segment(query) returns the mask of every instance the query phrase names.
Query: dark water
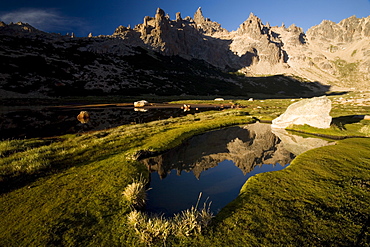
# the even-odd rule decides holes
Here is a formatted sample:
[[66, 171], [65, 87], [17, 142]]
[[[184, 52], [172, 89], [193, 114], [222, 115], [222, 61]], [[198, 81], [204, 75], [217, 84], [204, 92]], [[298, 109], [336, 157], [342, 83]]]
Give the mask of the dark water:
[[172, 170], [165, 179], [161, 180], [159, 176], [153, 173], [151, 177], [151, 184], [152, 190], [148, 192], [148, 201], [146, 210], [151, 213], [164, 214], [169, 216], [192, 207], [197, 201], [200, 192], [202, 192], [201, 206], [203, 207], [204, 202], [210, 203], [211, 211], [215, 214], [237, 197], [242, 186], [248, 178], [256, 174], [264, 172], [281, 170], [285, 167], [279, 164], [274, 165], [270, 164], [265, 164], [260, 166], [256, 166], [254, 170], [244, 175], [240, 168], [236, 167], [233, 161], [229, 160], [224, 160], [215, 167], [209, 169], [202, 172], [201, 176], [198, 180], [192, 172], [182, 172], [179, 177], [176, 170]]
[[[327, 145], [326, 141], [321, 140], [317, 142], [314, 138], [304, 138], [297, 136], [287, 137], [285, 132], [275, 134], [271, 132], [270, 125], [257, 123], [244, 127], [234, 127], [210, 132], [191, 138], [181, 146], [162, 155], [142, 160], [152, 172], [146, 210], [152, 213], [163, 214], [169, 216], [189, 208], [197, 203], [198, 196], [202, 192], [201, 206], [206, 201], [211, 203], [210, 207], [212, 212], [216, 213], [238, 196], [241, 188], [248, 178], [259, 173], [277, 171], [287, 167], [296, 155], [312, 148]], [[315, 144], [307, 146], [311, 141]], [[278, 134], [284, 141], [277, 136]]]
[[[145, 109], [136, 109], [133, 107], [122, 107], [103, 106], [99, 107], [51, 107], [47, 108], [35, 107], [1, 107], [0, 116], [0, 140], [5, 139], [14, 139], [40, 137], [48, 137], [69, 134], [82, 133], [92, 131], [101, 130], [127, 124], [141, 123], [174, 117], [182, 116], [202, 111], [215, 110], [215, 107], [204, 107], [197, 109], [190, 109], [190, 111], [184, 111], [178, 107], [164, 108], [166, 107]], [[81, 111], [88, 111], [90, 116], [88, 120], [83, 123], [76, 119]]]

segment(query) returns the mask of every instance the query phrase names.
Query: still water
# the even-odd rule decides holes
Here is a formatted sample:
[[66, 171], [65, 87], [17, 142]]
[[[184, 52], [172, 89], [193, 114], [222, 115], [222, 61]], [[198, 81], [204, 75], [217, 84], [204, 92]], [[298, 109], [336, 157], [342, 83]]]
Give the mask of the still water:
[[[210, 106], [204, 106], [197, 109], [194, 107], [186, 111], [175, 105], [171, 105], [158, 107], [138, 108], [131, 106], [99, 105], [101, 106], [72, 106], [50, 107], [25, 106], [15, 107], [8, 107], [2, 106], [0, 109], [0, 140], [7, 139], [15, 139], [41, 137], [49, 137], [67, 134], [84, 133], [84, 132], [100, 130], [116, 127], [121, 125], [130, 124], [141, 123], [174, 117], [178, 117], [203, 111], [218, 110], [220, 107]], [[79, 121], [77, 117], [81, 111], [88, 111], [90, 118], [86, 121]]]
[[328, 145], [327, 141], [315, 138], [305, 138], [293, 135], [283, 130], [272, 132], [270, 125], [257, 123], [243, 127], [233, 127], [210, 132], [191, 138], [182, 145], [162, 155], [146, 159], [142, 161], [152, 171], [146, 210], [151, 213], [163, 214], [169, 216], [189, 208], [197, 203], [198, 195], [202, 192], [201, 206], [205, 202], [211, 202], [210, 209], [215, 214], [230, 202], [236, 198], [241, 188], [248, 178], [259, 173], [281, 170], [288, 166], [295, 156], [312, 148]]

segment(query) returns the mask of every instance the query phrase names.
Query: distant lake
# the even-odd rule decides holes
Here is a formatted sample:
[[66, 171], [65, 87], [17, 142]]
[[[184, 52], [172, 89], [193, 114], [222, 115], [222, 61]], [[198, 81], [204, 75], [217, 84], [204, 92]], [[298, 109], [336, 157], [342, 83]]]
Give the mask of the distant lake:
[[273, 134], [270, 125], [257, 123], [241, 127], [232, 127], [209, 132], [194, 137], [186, 141], [182, 145], [159, 156], [149, 158], [142, 161], [151, 172], [150, 190], [148, 192], [148, 199], [146, 209], [149, 213], [163, 214], [169, 216], [189, 208], [197, 203], [198, 196], [202, 191], [201, 207], [204, 202], [211, 202], [210, 209], [215, 214], [237, 197], [241, 188], [248, 178], [259, 173], [277, 171], [286, 168], [296, 155], [313, 148], [328, 145], [327, 141], [317, 138], [305, 138], [290, 134], [284, 130], [279, 130]]
[[[217, 106], [205, 105], [192, 107], [187, 111], [181, 109], [181, 105], [167, 105], [153, 106], [142, 108], [136, 108], [126, 105], [117, 105], [107, 104], [105, 105], [91, 105], [48, 107], [42, 106], [2, 106], [0, 110], [0, 139], [17, 139], [24, 138], [47, 137], [69, 134], [81, 133], [106, 129], [128, 124], [135, 124], [181, 116], [203, 111], [216, 110], [221, 108]], [[85, 122], [80, 122], [77, 117], [81, 111], [87, 111], [90, 117]]]

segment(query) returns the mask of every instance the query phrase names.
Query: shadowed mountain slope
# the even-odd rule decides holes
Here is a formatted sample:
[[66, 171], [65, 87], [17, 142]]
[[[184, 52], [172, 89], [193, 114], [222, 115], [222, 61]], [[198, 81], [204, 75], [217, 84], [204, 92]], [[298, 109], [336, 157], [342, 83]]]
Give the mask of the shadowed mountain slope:
[[159, 8], [154, 17], [145, 17], [142, 23], [133, 28], [119, 26], [112, 35], [102, 36], [76, 37], [42, 32], [27, 24], [22, 23], [10, 24], [0, 23], [0, 90], [29, 94], [56, 95], [105, 95], [109, 94], [136, 95], [144, 94], [169, 95], [191, 94], [196, 95], [234, 95], [245, 96], [255, 93], [305, 97], [322, 94], [331, 89], [366, 89], [370, 87], [369, 78], [369, 58], [370, 18], [349, 17], [338, 24], [326, 21], [308, 30], [306, 35], [301, 28], [294, 25], [287, 27], [272, 27], [268, 24], [263, 24], [259, 18], [252, 14], [240, 26], [238, 30], [230, 32], [222, 28], [220, 24], [205, 18], [199, 8], [193, 17], [182, 18], [180, 13], [176, 13], [176, 19], [172, 20]]

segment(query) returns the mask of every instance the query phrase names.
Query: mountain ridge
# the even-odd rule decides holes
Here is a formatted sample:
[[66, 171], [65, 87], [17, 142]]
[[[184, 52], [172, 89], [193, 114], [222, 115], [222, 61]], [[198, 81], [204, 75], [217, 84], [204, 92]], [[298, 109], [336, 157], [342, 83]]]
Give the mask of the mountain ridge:
[[[181, 18], [181, 13], [176, 13], [176, 19], [171, 20], [162, 9], [158, 8], [154, 17], [145, 16], [143, 22], [133, 28], [118, 26], [112, 35], [105, 35], [82, 37], [66, 36], [43, 32], [23, 23], [10, 24], [0, 23], [0, 54], [4, 59], [0, 71], [0, 87], [5, 90], [24, 92], [36, 91], [47, 95], [62, 91], [63, 87], [76, 89], [81, 94], [100, 91], [104, 94], [114, 93], [137, 94], [152, 92], [156, 94], [215, 94], [219, 93], [232, 95], [241, 90], [246, 90], [242, 95], [257, 91], [274, 93], [288, 91], [287, 86], [292, 84], [316, 93], [322, 93], [327, 89], [363, 90], [370, 89], [370, 16], [365, 18], [350, 17], [338, 23], [326, 21], [312, 27], [305, 33], [302, 28], [292, 25], [288, 27], [282, 26], [271, 27], [252, 13], [239, 27], [236, 31], [229, 32], [218, 23], [204, 17], [200, 7], [192, 17]], [[49, 74], [36, 66], [37, 62], [41, 66], [52, 69]], [[272, 83], [258, 79], [267, 76], [274, 79]], [[197, 88], [199, 81], [207, 81], [205, 88]], [[188, 76], [188, 80], [181, 78], [180, 74]], [[11, 42], [19, 44], [18, 50]], [[36, 63], [26, 68], [29, 62]], [[184, 64], [191, 69], [185, 71]], [[285, 82], [279, 84], [276, 78]], [[61, 68], [57, 68], [57, 63], [62, 64]], [[285, 77], [275, 77], [284, 73]], [[300, 83], [295, 78], [303, 78]], [[226, 87], [237, 87], [231, 90]], [[199, 65], [192, 66], [191, 62]], [[235, 72], [238, 76], [230, 75]], [[149, 60], [155, 64], [148, 64]], [[275, 87], [272, 91], [268, 88]]]

